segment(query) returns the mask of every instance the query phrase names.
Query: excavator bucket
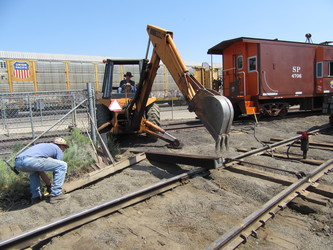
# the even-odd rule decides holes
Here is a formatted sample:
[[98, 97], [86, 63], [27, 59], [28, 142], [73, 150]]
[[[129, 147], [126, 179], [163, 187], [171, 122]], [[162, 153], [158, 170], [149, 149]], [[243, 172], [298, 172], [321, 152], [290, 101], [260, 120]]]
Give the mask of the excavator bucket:
[[202, 122], [214, 139], [216, 143], [215, 148], [217, 152], [222, 150], [224, 144], [227, 150], [228, 149], [229, 143], [229, 134], [234, 115], [233, 107], [229, 99], [223, 96], [216, 94], [212, 91], [207, 89], [200, 89], [193, 98], [190, 102], [190, 110], [195, 112], [195, 113]]

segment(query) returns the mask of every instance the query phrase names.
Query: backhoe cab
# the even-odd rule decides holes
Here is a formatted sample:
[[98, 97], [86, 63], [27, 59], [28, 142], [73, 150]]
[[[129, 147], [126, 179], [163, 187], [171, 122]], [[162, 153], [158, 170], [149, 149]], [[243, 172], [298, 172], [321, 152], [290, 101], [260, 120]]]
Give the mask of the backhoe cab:
[[[228, 146], [228, 138], [234, 112], [231, 102], [225, 97], [213, 90], [207, 89], [191, 75], [190, 75], [173, 42], [173, 33], [169, 31], [153, 26], [148, 25], [147, 30], [150, 40], [154, 48], [149, 63], [146, 59], [138, 60], [107, 60], [103, 84], [103, 98], [98, 100], [102, 105], [98, 105], [97, 110], [97, 121], [100, 132], [123, 133], [146, 133], [169, 142], [172, 147], [180, 147], [180, 142], [176, 138], [169, 134], [159, 127], [160, 123], [159, 109], [153, 98], [149, 98], [154, 80], [161, 60], [166, 66], [178, 87], [184, 96], [189, 106], [189, 111], [193, 112], [197, 115], [214, 139], [216, 143], [215, 147], [217, 151], [221, 150], [223, 145]], [[114, 66], [118, 64], [138, 64], [140, 69], [140, 79], [138, 84], [136, 93], [112, 94], [112, 85]], [[111, 110], [113, 101], [117, 100], [121, 107], [121, 110]]]
[[[156, 99], [155, 97], [149, 98], [149, 94], [152, 90], [143, 89], [143, 85], [145, 84], [146, 73], [149, 67], [148, 60], [144, 59], [115, 60], [108, 59], [104, 61], [106, 63], [102, 90], [102, 98], [98, 100], [97, 109], [96, 113], [98, 130], [102, 133], [110, 132], [114, 134], [137, 133], [145, 133], [155, 138], [159, 138], [166, 141], [174, 148], [179, 148], [181, 145], [177, 139], [166, 132], [160, 127], [160, 113], [159, 106], [155, 103]], [[116, 93], [120, 83], [117, 83], [113, 87], [113, 79], [116, 65], [136, 65], [139, 67], [140, 79], [136, 87], [137, 89], [135, 93], [133, 93], [125, 88], [124, 93]], [[143, 103], [138, 100], [143, 96], [147, 97], [143, 105], [137, 105]]]

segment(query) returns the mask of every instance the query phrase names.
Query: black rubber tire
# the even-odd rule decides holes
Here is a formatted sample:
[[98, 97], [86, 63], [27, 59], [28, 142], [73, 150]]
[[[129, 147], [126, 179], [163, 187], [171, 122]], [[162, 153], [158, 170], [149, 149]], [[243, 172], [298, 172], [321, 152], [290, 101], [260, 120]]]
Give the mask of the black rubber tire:
[[[96, 107], [96, 111], [97, 127], [99, 127], [105, 123], [111, 121], [113, 118], [113, 112], [110, 111], [107, 107], [102, 104], [97, 104]], [[105, 133], [109, 131], [113, 127], [109, 126], [105, 128], [104, 128], [98, 132], [100, 133]]]
[[329, 117], [329, 123], [333, 128], [333, 116], [332, 113]]
[[158, 105], [159, 104], [153, 103], [146, 107], [145, 111], [146, 119], [154, 124], [158, 126], [160, 126], [160, 109]]
[[[153, 103], [146, 107], [145, 112], [145, 118], [149, 121], [158, 126], [160, 126], [160, 110], [159, 106], [155, 103]], [[158, 140], [158, 138], [152, 135], [147, 133], [148, 134], [146, 134], [149, 139], [156, 141]]]

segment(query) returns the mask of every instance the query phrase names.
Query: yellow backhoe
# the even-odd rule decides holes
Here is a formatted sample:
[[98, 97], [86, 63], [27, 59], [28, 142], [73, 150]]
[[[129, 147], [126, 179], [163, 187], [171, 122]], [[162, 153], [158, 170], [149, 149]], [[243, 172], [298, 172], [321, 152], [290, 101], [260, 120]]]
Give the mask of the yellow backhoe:
[[[212, 89], [207, 89], [189, 73], [173, 41], [173, 33], [171, 32], [154, 26], [148, 25], [147, 30], [153, 49], [150, 61], [146, 59], [138, 60], [106, 60], [106, 64], [102, 91], [103, 95], [97, 106], [97, 121], [99, 132], [122, 133], [146, 133], [169, 142], [171, 146], [176, 148], [180, 146], [180, 141], [159, 127], [160, 121], [159, 106], [154, 102], [155, 98], [148, 98], [161, 61], [162, 61], [169, 71], [188, 104], [190, 112], [194, 112], [204, 125], [216, 142], [216, 151], [222, 150], [223, 143], [228, 148], [228, 141], [229, 133], [234, 113], [232, 104], [228, 99]], [[131, 65], [135, 64], [139, 65], [140, 73], [140, 78], [137, 88], [136, 93], [130, 93], [126, 92], [120, 94], [112, 93], [113, 73], [115, 65], [127, 65]], [[146, 54], [148, 56], [149, 45]]]

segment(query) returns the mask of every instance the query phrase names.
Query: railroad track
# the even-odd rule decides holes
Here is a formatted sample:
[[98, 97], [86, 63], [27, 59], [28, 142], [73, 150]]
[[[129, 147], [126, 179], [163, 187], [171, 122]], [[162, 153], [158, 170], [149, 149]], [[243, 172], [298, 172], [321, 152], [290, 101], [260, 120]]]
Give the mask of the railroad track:
[[162, 128], [166, 131], [175, 130], [190, 129], [204, 127], [201, 121], [199, 120], [193, 120], [191, 121], [177, 122], [162, 124]]
[[46, 241], [54, 237], [74, 229], [85, 224], [95, 220], [103, 216], [108, 215], [123, 208], [130, 206], [159, 194], [160, 194], [183, 184], [188, 179], [200, 174], [203, 175], [207, 170], [204, 168], [199, 168], [176, 176], [169, 179], [153, 185], [147, 188], [142, 189], [127, 195], [96, 206], [65, 218], [50, 224], [30, 231], [4, 241], [0, 242], [0, 249], [12, 248], [19, 249], [30, 247], [39, 247]]
[[[148, 187], [91, 208], [39, 228], [35, 229], [0, 242], [0, 248], [15, 248], [40, 247], [54, 237], [70, 231], [78, 227], [119, 210], [150, 198], [156, 195], [172, 189], [180, 185], [186, 184], [189, 179], [199, 175], [205, 175], [210, 171], [202, 167], [201, 167], [173, 177]], [[317, 185], [317, 180], [323, 175], [333, 169], [333, 158], [322, 164], [310, 173], [297, 176], [296, 172], [288, 173], [296, 176], [300, 179], [289, 182], [290, 186], [274, 197], [261, 208], [250, 215], [242, 221], [242, 223], [226, 233], [210, 245], [208, 249], [233, 248], [245, 241], [249, 236], [256, 235], [258, 227], [265, 225], [266, 221], [274, 217], [277, 212], [285, 207], [291, 200], [300, 195], [306, 195], [307, 191], [325, 193], [325, 189], [320, 189]], [[276, 142], [272, 144], [226, 159], [223, 166], [226, 170], [233, 172], [239, 172], [253, 174], [253, 169], [239, 168], [238, 164], [246, 158], [250, 156], [262, 154], [270, 150], [285, 146], [300, 138], [300, 136], [296, 136], [291, 138]], [[315, 133], [327, 128], [324, 127], [310, 132]], [[162, 154], [154, 158], [155, 160], [164, 158]], [[148, 157], [152, 152], [145, 152]], [[256, 171], [256, 177], [261, 175]], [[333, 195], [328, 190], [327, 195]], [[190, 161], [192, 156], [189, 156]], [[270, 178], [271, 175], [265, 178]], [[176, 124], [177, 126], [183, 124]]]
[[[22, 134], [20, 138], [13, 138], [3, 139], [1, 140], [0, 149], [1, 154], [0, 155], [8, 155], [14, 153], [10, 150], [17, 144], [21, 145], [25, 145], [32, 141], [31, 134], [27, 136], [23, 135]], [[56, 131], [54, 132], [50, 132], [47, 134], [38, 139], [38, 143], [41, 143], [52, 142], [55, 137], [63, 137], [71, 135], [69, 131]]]
[[333, 167], [333, 159], [330, 159], [308, 174], [304, 177], [294, 183], [274, 197], [262, 206], [263, 207], [251, 214], [247, 217], [238, 225], [233, 228], [218, 239], [210, 245], [207, 249], [233, 249], [235, 248], [244, 242], [246, 242], [248, 237], [253, 236], [257, 237], [258, 235], [256, 230], [261, 227], [265, 225], [267, 221], [275, 217], [276, 213], [285, 208], [289, 202], [295, 198], [300, 195], [304, 195], [307, 191], [306, 190], [311, 186], [315, 186], [318, 179], [325, 174], [327, 174], [332, 171]]
[[[257, 237], [258, 235], [256, 230], [265, 225], [267, 221], [275, 217], [276, 213], [285, 208], [289, 202], [298, 196], [303, 196], [308, 193], [307, 189], [311, 187], [313, 192], [323, 193], [320, 191], [312, 189], [319, 185], [317, 182], [322, 176], [332, 172], [333, 168], [333, 158], [332, 158], [322, 164], [311, 172], [307, 174], [279, 169], [295, 176], [300, 179], [296, 181], [266, 203], [258, 210], [254, 212], [247, 217], [238, 225], [233, 228], [211, 244], [207, 249], [233, 249], [247, 241], [247, 238], [251, 236]], [[256, 173], [250, 173], [254, 171], [249, 168], [244, 168], [237, 171], [237, 169], [232, 169], [234, 165], [240, 162], [245, 158], [252, 155], [261, 155], [269, 149], [271, 150], [288, 145], [292, 142], [298, 140], [301, 136], [296, 136], [291, 138], [283, 140], [272, 140], [274, 141], [278, 141], [273, 144], [249, 151], [232, 158], [227, 159], [226, 168], [230, 167], [229, 171], [243, 172], [241, 173], [247, 172], [248, 174], [257, 175]], [[272, 167], [252, 163], [252, 165], [256, 165], [268, 169], [272, 169]], [[311, 131], [314, 133], [319, 133], [322, 129], [318, 129]], [[245, 162], [250, 165], [251, 165], [251, 162]], [[328, 194], [331, 198], [333, 194]], [[265, 177], [269, 179], [270, 175]]]

